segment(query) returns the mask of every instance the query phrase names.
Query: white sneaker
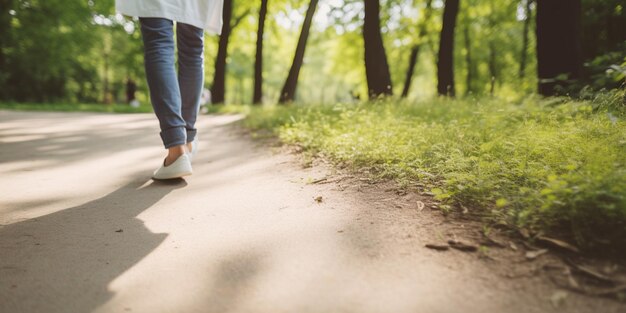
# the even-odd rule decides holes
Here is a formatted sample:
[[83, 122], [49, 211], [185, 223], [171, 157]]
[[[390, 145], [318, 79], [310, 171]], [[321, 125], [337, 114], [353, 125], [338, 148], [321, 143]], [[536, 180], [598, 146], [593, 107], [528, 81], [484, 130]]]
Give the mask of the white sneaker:
[[152, 179], [159, 180], [163, 180], [179, 178], [193, 174], [192, 173], [192, 168], [190, 158], [187, 154], [183, 154], [173, 163], [168, 166], [163, 165], [153, 173]]
[[190, 153], [189, 154], [190, 160], [193, 160], [194, 157], [197, 153], [199, 144], [198, 143], [198, 139], [197, 137], [191, 142], [192, 146], [192, 149]]

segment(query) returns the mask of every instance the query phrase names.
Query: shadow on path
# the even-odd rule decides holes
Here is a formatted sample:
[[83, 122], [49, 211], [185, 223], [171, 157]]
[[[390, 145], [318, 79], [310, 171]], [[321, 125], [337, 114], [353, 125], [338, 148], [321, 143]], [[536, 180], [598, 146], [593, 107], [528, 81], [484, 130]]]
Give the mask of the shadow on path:
[[[42, 164], [31, 164], [23, 168], [12, 169], [9, 173], [17, 171], [21, 172], [25, 171], [29, 172], [44, 169], [49, 169], [59, 165], [71, 164], [80, 161], [110, 155], [113, 149], [123, 147], [125, 152], [128, 147], [148, 147], [157, 142], [153, 139], [158, 138], [158, 130], [153, 129], [155, 118], [149, 115], [123, 115], [118, 119], [109, 114], [96, 114], [88, 115], [80, 113], [36, 113], [42, 118], [36, 119], [30, 118], [22, 112], [0, 112], [0, 124], [12, 126], [11, 128], [0, 128], [0, 163], [10, 164], [14, 162], [33, 161], [46, 162]], [[133, 129], [127, 129], [128, 125], [133, 125]], [[119, 145], [123, 142], [124, 146]]]
[[224, 313], [237, 311], [237, 304], [242, 303], [245, 298], [246, 294], [252, 286], [256, 277], [261, 272], [261, 256], [256, 253], [247, 252], [243, 253], [234, 254], [220, 261], [217, 266], [215, 275], [213, 277], [213, 288], [205, 302], [205, 308], [207, 313]]
[[89, 312], [109, 300], [113, 295], [108, 289], [109, 283], [140, 261], [160, 245], [168, 234], [152, 234], [136, 216], [156, 203], [172, 191], [186, 186], [186, 182], [181, 180], [168, 183], [160, 182], [151, 182], [145, 186], [142, 179], [135, 180], [109, 194], [96, 200], [41, 217], [13, 224], [0, 228], [0, 312]]

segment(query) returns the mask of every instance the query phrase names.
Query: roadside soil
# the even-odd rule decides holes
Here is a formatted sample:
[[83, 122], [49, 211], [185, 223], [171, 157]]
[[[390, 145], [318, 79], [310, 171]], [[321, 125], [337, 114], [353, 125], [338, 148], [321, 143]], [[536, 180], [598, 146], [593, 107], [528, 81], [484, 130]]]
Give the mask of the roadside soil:
[[[252, 139], [237, 124], [241, 116], [202, 116], [199, 120], [200, 152], [194, 160], [194, 175], [184, 180], [166, 183], [150, 181], [150, 175], [163, 159], [156, 119], [150, 114], [41, 113], [0, 111], [0, 312], [448, 312], [625, 312], [626, 303], [611, 298], [587, 295], [572, 291], [572, 285], [591, 286], [587, 278], [563, 260], [565, 254], [550, 252], [529, 259], [526, 255], [544, 247], [534, 247], [498, 228], [489, 229], [487, 238], [481, 220], [468, 214], [443, 215], [430, 197], [398, 188], [393, 182], [371, 182], [366, 175], [339, 170], [320, 159], [304, 162], [299, 153]], [[471, 252], [450, 248], [443, 252], [426, 247], [427, 243], [445, 246], [452, 239], [479, 249]], [[608, 263], [601, 267], [598, 274], [614, 277], [623, 270], [623, 264]], [[596, 291], [606, 287], [598, 282]]]

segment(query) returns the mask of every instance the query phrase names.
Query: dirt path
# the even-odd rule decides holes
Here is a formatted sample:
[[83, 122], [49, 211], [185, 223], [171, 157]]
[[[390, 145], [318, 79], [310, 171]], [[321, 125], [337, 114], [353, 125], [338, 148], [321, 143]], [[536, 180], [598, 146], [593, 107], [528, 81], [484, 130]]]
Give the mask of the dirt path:
[[[151, 114], [133, 115], [0, 112], [0, 312], [299, 312], [467, 312], [624, 312], [624, 303], [570, 293], [560, 302], [558, 289], [539, 277], [521, 275], [514, 279], [505, 277], [506, 269], [516, 270], [515, 258], [489, 260], [458, 251], [437, 252], [422, 247], [427, 243], [463, 232], [463, 222], [448, 222], [436, 212], [415, 209], [416, 195], [397, 195], [392, 188], [361, 183], [356, 179], [338, 180], [324, 165], [303, 169], [297, 157], [251, 141], [232, 125], [237, 116], [203, 116], [199, 122], [201, 150], [194, 162], [194, 175], [182, 182], [167, 184], [153, 182], [148, 178], [162, 156], [156, 122]], [[326, 177], [330, 180], [317, 184], [310, 183]]]

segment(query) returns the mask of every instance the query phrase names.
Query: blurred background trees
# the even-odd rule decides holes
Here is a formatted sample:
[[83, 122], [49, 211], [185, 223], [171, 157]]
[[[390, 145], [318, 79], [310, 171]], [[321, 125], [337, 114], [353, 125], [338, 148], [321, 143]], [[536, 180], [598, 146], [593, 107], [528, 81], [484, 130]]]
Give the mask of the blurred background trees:
[[[300, 103], [326, 103], [359, 99], [391, 93], [411, 99], [436, 95], [437, 91], [461, 97], [491, 95], [504, 98], [513, 98], [536, 92], [546, 95], [562, 94], [579, 95], [581, 90], [590, 91], [623, 86], [626, 69], [626, 15], [623, 0], [489, 0], [374, 0], [264, 1], [226, 0], [224, 33], [221, 37], [206, 35], [206, 87], [213, 91], [213, 99], [220, 103], [277, 102], [288, 88], [288, 100]], [[114, 0], [0, 0], [0, 101], [51, 102], [57, 101], [115, 103], [124, 102], [126, 80], [131, 79], [138, 83], [138, 100], [148, 101], [143, 70], [142, 45], [137, 21], [114, 14]], [[443, 11], [458, 3], [454, 28], [441, 30], [448, 20]], [[297, 52], [302, 29], [309, 29], [307, 36]], [[311, 25], [303, 25], [308, 10], [311, 14]], [[294, 77], [292, 62], [300, 72]]]

